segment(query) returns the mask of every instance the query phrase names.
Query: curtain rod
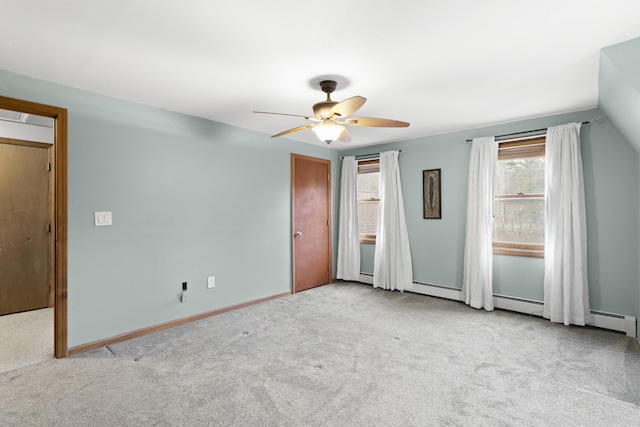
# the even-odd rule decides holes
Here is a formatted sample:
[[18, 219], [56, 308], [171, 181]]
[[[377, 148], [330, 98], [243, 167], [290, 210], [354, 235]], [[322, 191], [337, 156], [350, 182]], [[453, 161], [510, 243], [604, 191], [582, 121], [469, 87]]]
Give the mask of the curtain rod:
[[[514, 137], [519, 135], [530, 134], [534, 134], [538, 132], [546, 132], [548, 128], [542, 128], [540, 129], [536, 129], [527, 131], [517, 132], [512, 133], [508, 134], [499, 135], [495, 136], [496, 140], [499, 138], [501, 139], [506, 138]], [[592, 123], [594, 121], [584, 121], [580, 123], [584, 125]], [[467, 139], [461, 142], [468, 143], [473, 141], [473, 139], [472, 139]], [[535, 135], [530, 135], [533, 136]]]
[[[373, 153], [358, 155], [355, 156], [356, 159], [370, 157], [376, 158], [374, 157], [378, 156], [378, 158], [380, 154], [379, 152], [377, 153]], [[399, 150], [395, 150], [398, 151], [400, 153], [408, 151], [405, 149], [401, 149]], [[343, 160], [345, 156], [341, 156], [340, 159]]]

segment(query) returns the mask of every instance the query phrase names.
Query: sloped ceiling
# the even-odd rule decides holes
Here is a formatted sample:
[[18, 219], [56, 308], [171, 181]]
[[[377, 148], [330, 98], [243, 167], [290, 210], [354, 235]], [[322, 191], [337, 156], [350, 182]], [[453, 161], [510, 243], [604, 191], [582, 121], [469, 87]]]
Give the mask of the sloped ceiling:
[[[391, 118], [412, 122], [408, 129], [352, 128], [351, 144], [332, 143], [338, 149], [409, 139], [522, 119], [596, 107], [598, 100], [598, 61], [600, 48], [640, 36], [640, 4], [637, 0], [595, 1], [468, 0], [371, 2], [362, 0], [328, 3], [283, 0], [191, 1], [116, 0], [100, 2], [81, 0], [4, 0], [0, 9], [0, 69], [270, 134], [303, 124], [299, 118], [252, 114], [253, 109], [307, 115], [313, 103], [325, 99], [316, 84], [323, 77], [334, 77], [339, 82], [334, 101], [358, 94], [369, 99], [356, 115]], [[287, 137], [321, 145], [307, 129]]]
[[640, 154], [640, 38], [638, 38], [603, 49], [600, 59], [599, 90], [599, 105], [620, 131]]

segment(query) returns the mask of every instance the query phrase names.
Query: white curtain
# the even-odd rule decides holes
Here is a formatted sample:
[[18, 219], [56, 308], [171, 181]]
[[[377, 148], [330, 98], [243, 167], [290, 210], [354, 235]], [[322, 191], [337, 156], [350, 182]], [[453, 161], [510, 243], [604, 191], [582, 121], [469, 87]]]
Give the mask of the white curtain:
[[380, 154], [380, 195], [379, 218], [377, 230], [374, 260], [373, 286], [385, 289], [402, 291], [413, 288], [412, 263], [405, 213], [398, 158], [398, 151], [388, 151]]
[[545, 154], [545, 254], [544, 305], [543, 316], [553, 322], [568, 324], [584, 325], [593, 321], [590, 310], [588, 290], [587, 267], [586, 222], [583, 173], [580, 144], [580, 123], [571, 123], [566, 125], [551, 127], [547, 130]]
[[360, 247], [358, 223], [357, 210], [357, 162], [354, 156], [345, 156], [342, 165], [340, 194], [339, 217], [338, 254], [337, 263], [337, 278], [352, 281], [358, 281], [360, 274]]
[[493, 137], [473, 138], [469, 167], [466, 230], [462, 298], [464, 302], [472, 307], [489, 311], [494, 310], [492, 287], [493, 253], [492, 245], [493, 203], [495, 173], [498, 155], [498, 144]]

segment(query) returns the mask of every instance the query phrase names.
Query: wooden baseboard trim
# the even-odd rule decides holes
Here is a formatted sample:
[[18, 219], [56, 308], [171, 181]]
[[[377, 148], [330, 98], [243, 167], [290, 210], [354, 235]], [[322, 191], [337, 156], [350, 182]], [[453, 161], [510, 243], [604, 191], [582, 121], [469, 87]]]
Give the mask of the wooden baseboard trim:
[[267, 297], [207, 312], [148, 327], [105, 339], [88, 343], [73, 347], [68, 349], [68, 356], [74, 355], [99, 348], [109, 345], [150, 334], [203, 319], [255, 305], [286, 296], [291, 295], [291, 292], [286, 292]]

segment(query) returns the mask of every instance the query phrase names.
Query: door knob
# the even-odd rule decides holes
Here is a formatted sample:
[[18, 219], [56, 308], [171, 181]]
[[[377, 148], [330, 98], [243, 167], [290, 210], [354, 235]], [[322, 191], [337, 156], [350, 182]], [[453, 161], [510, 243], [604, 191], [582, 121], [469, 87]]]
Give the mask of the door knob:
[[300, 231], [296, 231], [294, 235], [294, 237], [298, 237], [302, 236], [302, 232]]

